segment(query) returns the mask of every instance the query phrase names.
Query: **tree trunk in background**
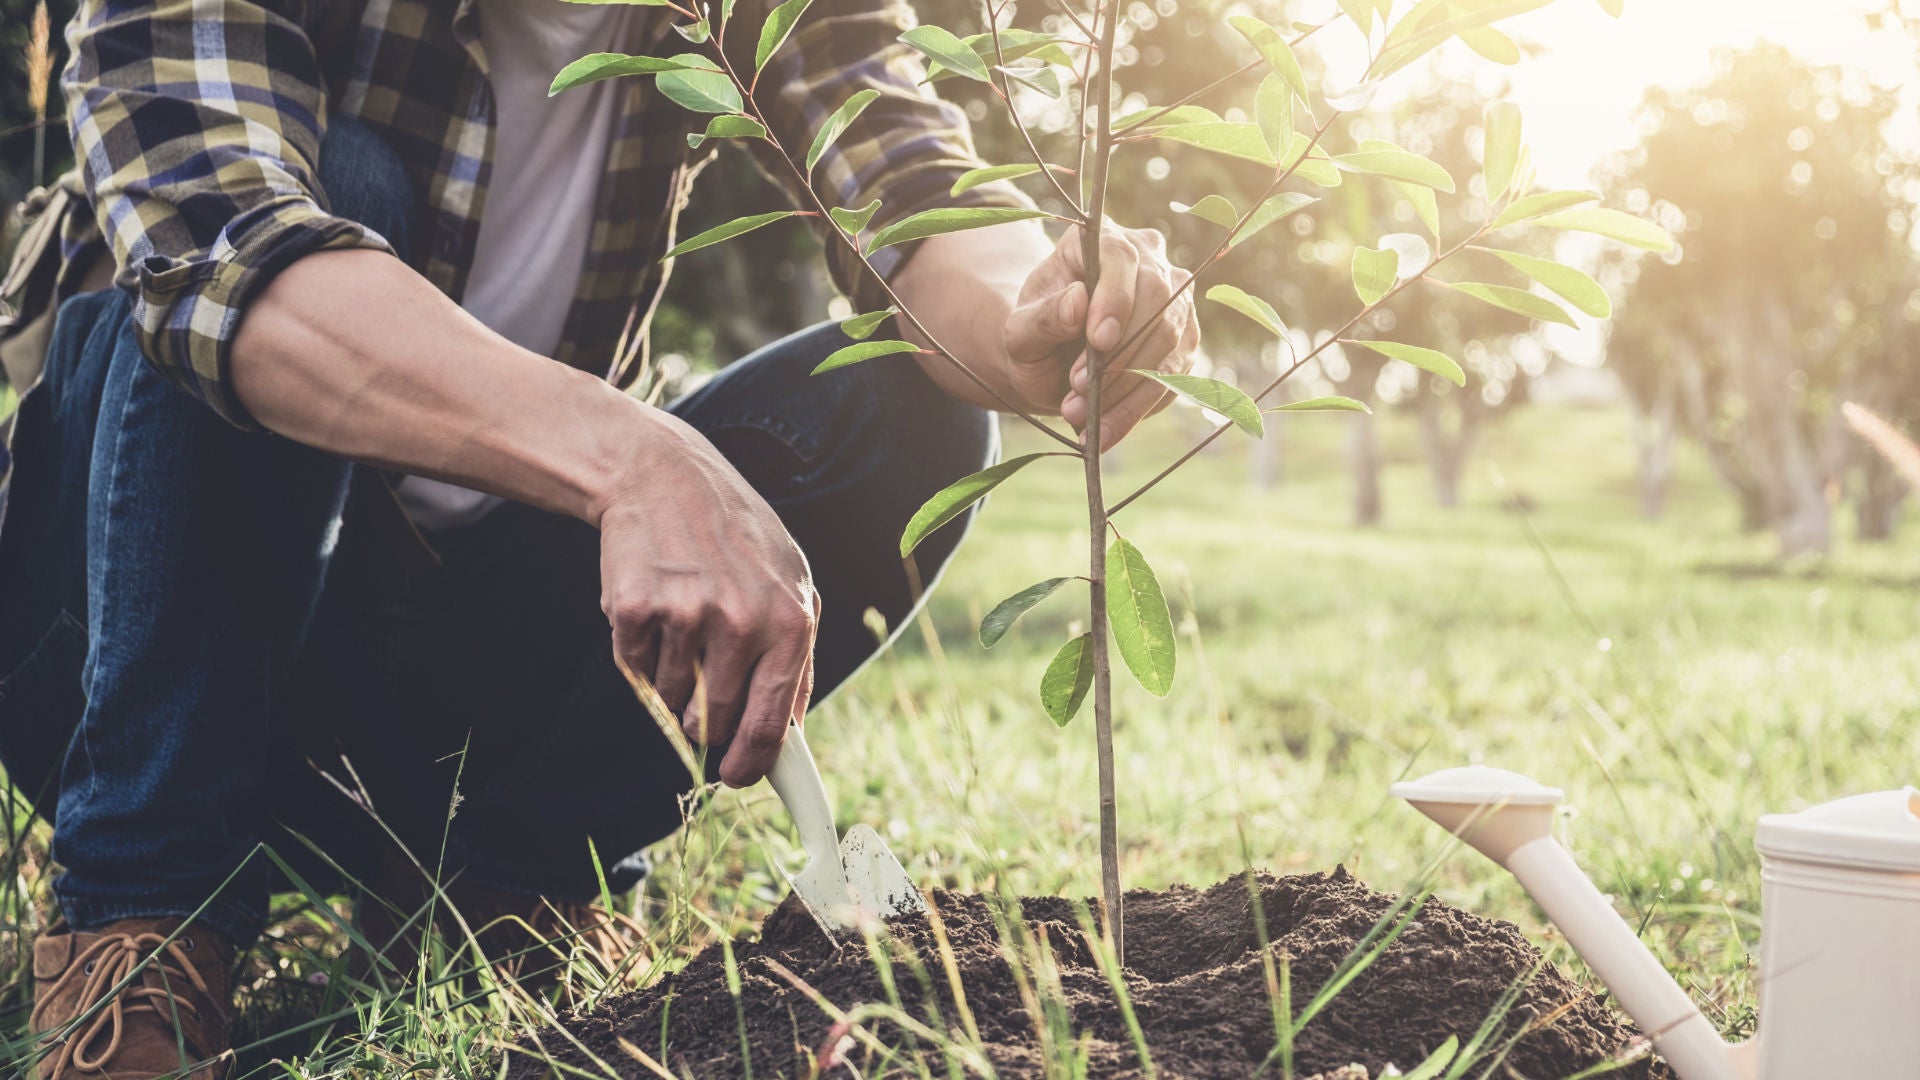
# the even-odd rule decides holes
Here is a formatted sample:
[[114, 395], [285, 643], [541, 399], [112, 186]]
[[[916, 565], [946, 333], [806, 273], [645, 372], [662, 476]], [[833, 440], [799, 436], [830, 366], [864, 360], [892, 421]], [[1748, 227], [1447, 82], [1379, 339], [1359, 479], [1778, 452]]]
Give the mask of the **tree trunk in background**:
[[1250, 451], [1250, 477], [1252, 486], [1257, 490], [1269, 491], [1279, 487], [1284, 478], [1284, 431], [1282, 415], [1268, 415], [1265, 419], [1264, 436], [1253, 445]]
[[1781, 350], [1783, 345], [1795, 339], [1782, 305], [1763, 305], [1766, 314], [1762, 341], [1743, 340], [1738, 331], [1751, 323], [1743, 318], [1726, 328], [1736, 332], [1725, 339], [1744, 344], [1745, 388], [1751, 416], [1747, 437], [1757, 442], [1758, 455], [1773, 486], [1774, 526], [1782, 557], [1827, 553], [1831, 548], [1831, 510], [1815, 457], [1800, 426], [1795, 393], [1790, 383], [1793, 360]]
[[1854, 496], [1857, 539], [1867, 542], [1884, 542], [1892, 539], [1896, 531], [1900, 510], [1910, 489], [1903, 479], [1877, 454], [1862, 455], [1859, 489]]
[[1670, 374], [1662, 378], [1659, 391], [1654, 401], [1644, 408], [1635, 407], [1634, 432], [1637, 449], [1637, 486], [1641, 516], [1654, 521], [1663, 515], [1670, 487], [1674, 465], [1673, 456], [1676, 430], [1678, 388], [1674, 377]]
[[[1447, 391], [1443, 396], [1423, 387], [1418, 411], [1422, 437], [1438, 506], [1449, 509], [1458, 507], [1461, 476], [1476, 433], [1478, 414], [1470, 399], [1456, 399], [1456, 391]], [[1454, 430], [1448, 430], [1444, 414], [1451, 407], [1457, 418]]]
[[1349, 420], [1348, 451], [1354, 484], [1354, 521], [1361, 526], [1378, 525], [1382, 517], [1382, 501], [1380, 485], [1380, 456], [1373, 414], [1353, 413]]

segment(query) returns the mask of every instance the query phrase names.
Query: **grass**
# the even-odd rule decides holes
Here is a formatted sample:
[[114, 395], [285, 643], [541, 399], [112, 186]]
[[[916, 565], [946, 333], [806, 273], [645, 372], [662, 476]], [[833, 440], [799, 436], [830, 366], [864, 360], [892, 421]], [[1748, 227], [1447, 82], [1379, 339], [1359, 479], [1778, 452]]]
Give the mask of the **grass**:
[[[1697, 458], [1683, 454], [1670, 515], [1654, 524], [1636, 517], [1630, 427], [1621, 413], [1532, 407], [1489, 434], [1471, 467], [1462, 508], [1434, 507], [1408, 418], [1385, 416], [1387, 524], [1364, 532], [1349, 526], [1340, 419], [1310, 416], [1287, 421], [1287, 481], [1269, 492], [1248, 487], [1244, 440], [1227, 439], [1116, 522], [1155, 563], [1185, 634], [1176, 689], [1163, 701], [1117, 685], [1115, 707], [1124, 870], [1130, 887], [1212, 883], [1252, 863], [1286, 873], [1344, 864], [1382, 888], [1416, 880], [1447, 839], [1385, 792], [1399, 776], [1474, 760], [1516, 769], [1567, 789], [1572, 808], [1562, 830], [1583, 865], [1731, 1035], [1752, 1029], [1759, 865], [1749, 842], [1758, 814], [1911, 782], [1920, 753], [1920, 673], [1911, 662], [1920, 532], [1881, 547], [1849, 544], [1822, 565], [1775, 566], [1767, 539], [1737, 534], [1734, 511]], [[1033, 467], [1003, 488], [939, 589], [924, 625], [812, 717], [809, 734], [843, 821], [875, 824], [921, 883], [981, 892], [1098, 894], [1094, 757], [1085, 716], [1063, 732], [1046, 721], [1035, 697], [1039, 674], [1081, 608], [1063, 588], [988, 652], [973, 637], [979, 616], [1005, 595], [1071, 568], [1086, 545], [1077, 471]], [[338, 963], [345, 932], [321, 897], [291, 898], [247, 985], [249, 1031], [274, 1027], [276, 992], [327, 972], [324, 1022], [268, 1049], [305, 1059], [260, 1076], [473, 1075], [509, 1034], [541, 1027], [543, 1003], [473, 993], [454, 977], [401, 996], [373, 994]], [[785, 891], [780, 872], [799, 860], [773, 796], [763, 788], [725, 796], [665, 850], [638, 904], [654, 935], [643, 970], [657, 975], [719, 935], [748, 932]], [[21, 1005], [20, 936], [47, 916], [45, 860], [38, 843], [11, 844], [0, 914], [15, 929], [0, 953], [0, 1007]], [[1458, 850], [1440, 862], [1432, 884], [1443, 899], [1543, 931], [1518, 888], [1478, 856]], [[1178, 412], [1116, 456], [1111, 488], [1123, 494], [1175, 450], [1199, 418]], [[922, 1037], [965, 1057], [972, 1042], [960, 1017], [920, 1018]], [[837, 1002], [851, 1035], [898, 1004]], [[1065, 1075], [1072, 1073], [1073, 1032], [1048, 1029]], [[1046, 957], [1027, 966], [1044, 1029]], [[575, 985], [584, 1001], [606, 990], [604, 974], [582, 969]], [[470, 950], [435, 961], [440, 973], [477, 965]], [[1320, 988], [1290, 986], [1296, 1009]], [[898, 978], [944, 979], [936, 966]], [[7, 1018], [18, 1041], [25, 1011]], [[664, 1061], [663, 1046], [634, 1051]]]

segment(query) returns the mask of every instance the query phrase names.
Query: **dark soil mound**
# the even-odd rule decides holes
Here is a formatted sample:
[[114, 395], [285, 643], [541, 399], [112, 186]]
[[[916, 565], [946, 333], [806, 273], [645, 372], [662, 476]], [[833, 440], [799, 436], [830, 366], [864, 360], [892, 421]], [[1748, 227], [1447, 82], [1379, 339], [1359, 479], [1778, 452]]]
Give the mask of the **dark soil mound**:
[[[619, 1045], [624, 1040], [678, 1073], [707, 1079], [742, 1077], [742, 1024], [755, 1077], [808, 1076], [808, 1061], [839, 1035], [831, 1018], [774, 967], [783, 967], [841, 1010], [889, 1000], [879, 969], [859, 942], [835, 951], [791, 899], [764, 923], [760, 941], [732, 945], [741, 992], [737, 1012], [722, 948], [710, 947], [673, 977], [566, 1023], [599, 1059], [635, 1078], [655, 1075]], [[1273, 1017], [1247, 881], [1236, 877], [1202, 892], [1186, 887], [1128, 894], [1127, 988], [1160, 1077], [1244, 1079], [1254, 1073], [1275, 1045]], [[1514, 928], [1430, 900], [1413, 925], [1295, 1038], [1295, 1076], [1309, 1076], [1357, 1063], [1377, 1076], [1389, 1063], [1410, 1069], [1452, 1035], [1465, 1043], [1542, 957]], [[1304, 1006], [1393, 902], [1338, 868], [1332, 873], [1257, 879], [1271, 949], [1289, 959], [1294, 1010]], [[939, 891], [934, 897], [987, 1056], [1001, 1077], [1042, 1076], [1037, 1025], [1003, 943], [997, 900]], [[1625, 1052], [1635, 1031], [1591, 994], [1548, 965], [1527, 984], [1498, 1038], [1531, 1027], [1505, 1058], [1515, 1073], [1536, 1080], [1562, 1078]], [[1044, 939], [1058, 968], [1058, 993], [1071, 1011], [1069, 1044], [1082, 1037], [1095, 1077], [1140, 1076], [1140, 1065], [1120, 1009], [1069, 899], [1035, 897], [1020, 904], [1032, 940]], [[959, 1020], [930, 922], [919, 916], [895, 921], [894, 983], [908, 1014], [925, 1021], [937, 1007], [943, 1028]], [[843, 1042], [861, 1077], [906, 1075], [918, 1071]], [[1668, 1080], [1665, 1065], [1644, 1058], [1609, 1075], [1638, 1080]], [[883, 1019], [865, 1025], [888, 1045], [905, 1046], [909, 1039]], [[542, 1076], [545, 1066], [517, 1053], [515, 1077]], [[576, 1050], [558, 1059], [586, 1065]], [[923, 984], [907, 955], [927, 972]], [[947, 1074], [936, 1056], [933, 1075]]]

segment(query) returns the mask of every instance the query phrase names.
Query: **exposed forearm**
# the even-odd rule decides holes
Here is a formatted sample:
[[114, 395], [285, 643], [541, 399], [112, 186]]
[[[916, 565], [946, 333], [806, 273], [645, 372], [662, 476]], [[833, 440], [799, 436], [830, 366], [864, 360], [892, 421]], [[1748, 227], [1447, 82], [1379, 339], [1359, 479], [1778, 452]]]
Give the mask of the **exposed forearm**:
[[[1031, 401], [1012, 377], [1006, 338], [1007, 325], [1024, 283], [1054, 248], [1037, 222], [1025, 221], [927, 238], [892, 283], [897, 295], [942, 345], [1007, 398], [1038, 412], [1055, 413], [1059, 400]], [[923, 367], [938, 385], [957, 398], [989, 409], [1005, 407], [940, 356], [922, 357]], [[924, 348], [932, 347], [909, 325], [901, 326], [902, 337]]]
[[357, 461], [448, 480], [592, 522], [646, 454], [658, 452], [662, 415], [596, 378], [515, 346], [479, 323], [402, 262], [377, 251], [316, 252], [284, 270], [250, 308], [232, 348], [232, 378], [241, 401], [265, 427], [281, 435]]

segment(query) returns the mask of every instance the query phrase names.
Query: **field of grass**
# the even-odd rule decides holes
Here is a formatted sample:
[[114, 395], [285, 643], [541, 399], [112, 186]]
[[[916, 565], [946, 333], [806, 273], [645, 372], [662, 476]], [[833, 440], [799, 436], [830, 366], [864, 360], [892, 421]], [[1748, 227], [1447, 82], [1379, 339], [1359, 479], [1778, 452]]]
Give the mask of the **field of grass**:
[[[1920, 676], [1911, 643], [1920, 596], [1920, 531], [1879, 547], [1849, 543], [1823, 565], [1776, 567], [1766, 538], [1739, 535], [1732, 507], [1694, 456], [1684, 454], [1667, 519], [1647, 524], [1635, 512], [1632, 439], [1623, 413], [1532, 407], [1492, 430], [1469, 468], [1463, 507], [1435, 508], [1408, 419], [1386, 416], [1386, 524], [1366, 531], [1350, 526], [1340, 417], [1290, 419], [1284, 482], [1263, 492], [1249, 486], [1245, 444], [1232, 437], [1117, 520], [1154, 562], [1184, 632], [1177, 687], [1161, 701], [1118, 679], [1115, 705], [1125, 873], [1129, 886], [1211, 883], [1252, 864], [1284, 873], [1345, 865], [1380, 889], [1397, 889], [1445, 842], [1441, 832], [1386, 794], [1395, 778], [1468, 762], [1499, 764], [1568, 790], [1563, 834], [1582, 863], [1730, 1033], [1752, 1025], [1751, 956], [1757, 943], [1758, 860], [1749, 843], [1758, 814], [1912, 782], [1920, 755]], [[1086, 716], [1061, 732], [1045, 719], [1035, 696], [1039, 673], [1083, 607], [1077, 589], [1062, 589], [989, 652], [973, 636], [979, 616], [1001, 598], [1043, 577], [1073, 573], [1086, 548], [1077, 468], [1046, 461], [1003, 487], [936, 593], [924, 622], [811, 718], [808, 731], [843, 821], [875, 824], [923, 884], [1035, 894], [1098, 892], [1092, 727]], [[460, 1075], [488, 1056], [493, 1039], [538, 1019], [531, 1002], [463, 1000], [451, 982], [378, 1003], [340, 988], [338, 925], [295, 897], [252, 996], [326, 968], [337, 988], [302, 1014], [322, 1016], [325, 1042], [293, 1075], [382, 1075], [402, 1061], [418, 1075]], [[691, 834], [666, 846], [640, 906], [657, 936], [648, 969], [665, 971], [720, 930], [747, 932], [784, 892], [778, 869], [798, 864], [777, 803], [764, 787], [718, 799]], [[1540, 930], [1525, 897], [1493, 866], [1464, 851], [1443, 864], [1442, 898]], [[1116, 455], [1113, 488], [1127, 491], [1168, 457], [1199, 418], [1179, 413]], [[4, 915], [20, 927], [44, 910], [44, 883], [30, 866], [9, 885]], [[18, 969], [0, 974], [18, 1000]]]

